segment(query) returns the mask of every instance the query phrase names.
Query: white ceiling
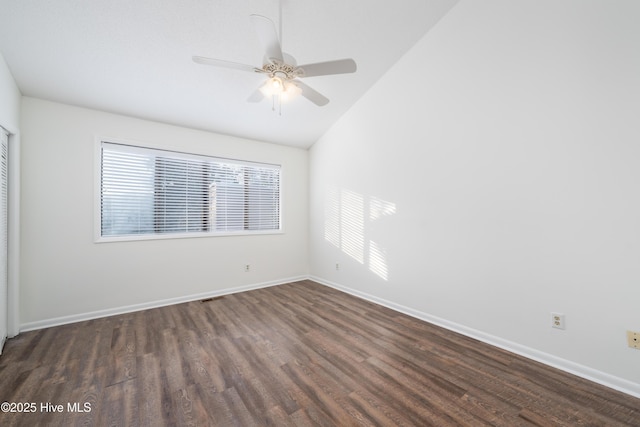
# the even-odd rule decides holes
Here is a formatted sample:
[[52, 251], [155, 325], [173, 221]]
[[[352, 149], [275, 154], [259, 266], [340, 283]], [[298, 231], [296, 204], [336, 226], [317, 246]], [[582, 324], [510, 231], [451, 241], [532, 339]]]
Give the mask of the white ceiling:
[[[254, 104], [245, 101], [265, 78], [261, 75], [194, 64], [192, 54], [260, 66], [263, 56], [249, 18], [250, 13], [268, 16], [279, 27], [278, 0], [0, 0], [0, 49], [23, 95], [215, 132], [305, 148], [310, 146], [376, 82], [387, 70], [453, 7], [457, 0], [282, 0], [282, 43], [284, 51], [294, 56], [300, 64], [353, 57], [359, 69], [353, 74], [306, 78], [305, 82], [332, 100], [327, 106], [318, 107], [301, 96], [282, 106], [282, 115], [273, 112], [270, 99]], [[420, 73], [416, 74], [405, 78], [420, 80]]]

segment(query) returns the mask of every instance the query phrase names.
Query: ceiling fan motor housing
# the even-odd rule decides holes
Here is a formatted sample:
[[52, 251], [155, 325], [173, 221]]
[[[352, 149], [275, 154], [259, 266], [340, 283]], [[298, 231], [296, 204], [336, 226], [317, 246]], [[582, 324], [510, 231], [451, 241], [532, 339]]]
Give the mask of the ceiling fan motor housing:
[[270, 62], [263, 65], [262, 69], [272, 78], [276, 77], [285, 80], [292, 80], [302, 75], [301, 69], [277, 60], [275, 59], [270, 59]]

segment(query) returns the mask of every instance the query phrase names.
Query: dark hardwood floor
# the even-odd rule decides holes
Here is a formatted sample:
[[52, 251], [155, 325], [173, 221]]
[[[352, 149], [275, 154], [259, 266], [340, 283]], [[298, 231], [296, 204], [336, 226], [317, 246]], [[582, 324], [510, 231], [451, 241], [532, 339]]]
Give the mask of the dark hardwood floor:
[[640, 400], [310, 281], [305, 281], [215, 298], [24, 333], [8, 341], [0, 361], [0, 401], [13, 402], [13, 409], [35, 409], [33, 413], [0, 413], [0, 425], [176, 426], [189, 425], [218, 426], [310, 425], [443, 426], [456, 425], [479, 426], [640, 426]]

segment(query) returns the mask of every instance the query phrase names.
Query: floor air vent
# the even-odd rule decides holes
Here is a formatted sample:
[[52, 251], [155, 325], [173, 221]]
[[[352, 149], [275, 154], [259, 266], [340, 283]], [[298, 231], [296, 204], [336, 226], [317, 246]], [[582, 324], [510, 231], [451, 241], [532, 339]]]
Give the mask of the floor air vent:
[[219, 297], [214, 297], [208, 298], [201, 300], [201, 303], [209, 302], [211, 301], [218, 300], [224, 298], [224, 296], [217, 296]]

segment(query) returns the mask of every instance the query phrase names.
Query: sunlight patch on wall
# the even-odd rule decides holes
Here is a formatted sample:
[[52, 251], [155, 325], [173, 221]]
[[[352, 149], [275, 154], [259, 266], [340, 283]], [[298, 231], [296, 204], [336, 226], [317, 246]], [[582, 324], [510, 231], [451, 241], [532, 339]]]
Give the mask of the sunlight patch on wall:
[[387, 216], [392, 215], [396, 213], [396, 205], [393, 203], [385, 201], [375, 197], [371, 197], [370, 202], [370, 212], [369, 216], [371, 221], [374, 221], [383, 217], [383, 216]]
[[327, 195], [325, 204], [324, 221], [324, 232], [325, 240], [333, 244], [336, 248], [340, 248], [340, 205], [339, 194], [337, 190], [331, 190]]
[[384, 280], [388, 280], [388, 269], [387, 262], [386, 249], [379, 246], [375, 241], [369, 241], [369, 270]]
[[324, 236], [325, 240], [359, 263], [366, 265], [371, 272], [386, 281], [389, 276], [389, 271], [387, 253], [387, 248], [383, 245], [366, 237], [375, 230], [376, 224], [384, 218], [396, 214], [396, 204], [372, 196], [367, 198], [359, 193], [344, 189], [339, 191], [334, 189], [327, 192], [325, 201], [324, 218]]
[[[374, 241], [369, 241], [369, 270], [384, 280], [388, 280], [388, 271], [387, 252], [385, 247]], [[396, 204], [375, 197], [371, 197], [369, 203], [369, 218], [371, 222], [371, 228], [375, 227], [375, 222], [392, 215], [396, 213]]]
[[341, 197], [340, 227], [341, 233], [341, 237], [340, 241], [343, 252], [359, 262], [364, 264], [364, 201], [363, 196], [354, 192], [347, 190], [342, 190]]

